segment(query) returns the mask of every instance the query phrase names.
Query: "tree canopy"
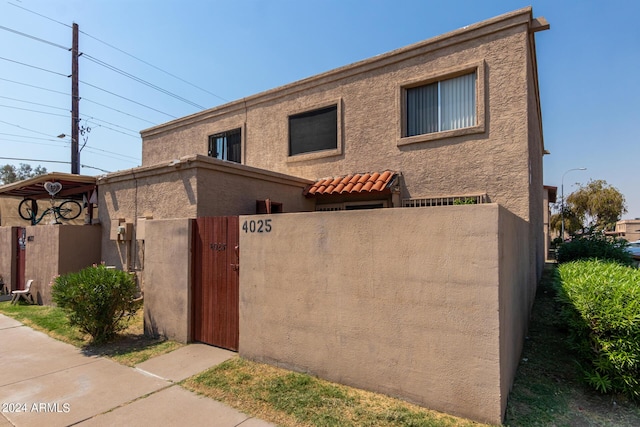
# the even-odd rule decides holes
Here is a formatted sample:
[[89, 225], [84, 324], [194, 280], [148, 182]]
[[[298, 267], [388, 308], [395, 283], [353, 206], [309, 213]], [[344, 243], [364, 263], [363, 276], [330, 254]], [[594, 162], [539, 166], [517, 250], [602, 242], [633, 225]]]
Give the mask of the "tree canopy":
[[[564, 218], [565, 230], [570, 234], [574, 234], [579, 231], [595, 230], [599, 231], [612, 230], [623, 214], [627, 212], [625, 198], [620, 191], [603, 180], [591, 180], [584, 186], [579, 184], [580, 188], [566, 197], [564, 205]], [[562, 211], [553, 215], [550, 220], [551, 227], [555, 230], [561, 230]], [[562, 209], [561, 203], [557, 206], [558, 210]]]
[[19, 167], [17, 167], [11, 164], [7, 164], [1, 167], [0, 168], [0, 184], [7, 184], [19, 181], [47, 173], [47, 169], [41, 166], [38, 166], [34, 169], [28, 164], [21, 163]]

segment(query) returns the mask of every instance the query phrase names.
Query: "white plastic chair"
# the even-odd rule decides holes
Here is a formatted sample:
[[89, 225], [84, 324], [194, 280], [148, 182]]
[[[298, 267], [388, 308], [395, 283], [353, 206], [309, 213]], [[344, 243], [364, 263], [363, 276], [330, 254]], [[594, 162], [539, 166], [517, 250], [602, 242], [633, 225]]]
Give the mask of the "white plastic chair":
[[11, 292], [12, 296], [11, 304], [16, 304], [21, 298], [31, 304], [35, 304], [33, 296], [31, 293], [30, 288], [34, 280], [30, 279], [26, 283], [24, 290], [15, 290]]

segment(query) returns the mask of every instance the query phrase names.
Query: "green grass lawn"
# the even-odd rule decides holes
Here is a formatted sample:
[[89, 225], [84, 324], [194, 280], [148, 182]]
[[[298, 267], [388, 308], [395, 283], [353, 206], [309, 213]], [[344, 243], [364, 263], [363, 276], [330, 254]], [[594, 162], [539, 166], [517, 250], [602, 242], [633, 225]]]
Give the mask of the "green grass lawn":
[[32, 328], [46, 333], [54, 338], [81, 348], [88, 353], [102, 355], [128, 366], [134, 366], [152, 357], [172, 351], [182, 346], [182, 344], [172, 341], [161, 339], [154, 339], [145, 336], [143, 330], [143, 313], [141, 309], [129, 324], [128, 328], [120, 334], [117, 339], [112, 342], [99, 345], [91, 345], [89, 336], [83, 334], [75, 327], [71, 326], [63, 310], [56, 307], [23, 304], [11, 305], [9, 301], [0, 302], [0, 312], [15, 319]]
[[325, 381], [309, 375], [289, 371], [268, 365], [252, 362], [239, 358], [233, 358], [211, 369], [184, 381], [182, 385], [188, 389], [226, 403], [250, 415], [287, 427], [312, 426], [340, 427], [347, 426], [374, 426], [385, 427], [398, 426], [433, 427], [456, 426], [484, 426], [478, 423], [429, 410], [394, 398]]

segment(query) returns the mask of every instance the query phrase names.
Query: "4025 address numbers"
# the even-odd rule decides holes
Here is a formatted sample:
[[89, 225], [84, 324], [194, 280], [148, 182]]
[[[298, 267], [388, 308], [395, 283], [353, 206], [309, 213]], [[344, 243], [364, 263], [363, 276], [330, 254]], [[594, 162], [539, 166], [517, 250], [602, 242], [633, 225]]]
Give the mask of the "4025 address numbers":
[[266, 219], [264, 220], [248, 220], [243, 222], [242, 229], [245, 233], [268, 233], [272, 231], [271, 219]]

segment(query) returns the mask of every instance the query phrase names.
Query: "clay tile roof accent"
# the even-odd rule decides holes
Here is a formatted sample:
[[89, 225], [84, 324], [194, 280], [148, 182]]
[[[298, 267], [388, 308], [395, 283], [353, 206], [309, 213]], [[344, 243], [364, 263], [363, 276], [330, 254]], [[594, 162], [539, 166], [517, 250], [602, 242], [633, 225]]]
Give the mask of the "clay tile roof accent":
[[342, 194], [373, 193], [378, 193], [390, 191], [389, 187], [396, 177], [396, 172], [387, 170], [381, 173], [377, 172], [358, 174], [352, 174], [344, 176], [320, 179], [305, 189], [304, 196], [311, 197], [323, 195]]

